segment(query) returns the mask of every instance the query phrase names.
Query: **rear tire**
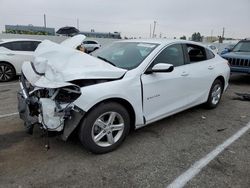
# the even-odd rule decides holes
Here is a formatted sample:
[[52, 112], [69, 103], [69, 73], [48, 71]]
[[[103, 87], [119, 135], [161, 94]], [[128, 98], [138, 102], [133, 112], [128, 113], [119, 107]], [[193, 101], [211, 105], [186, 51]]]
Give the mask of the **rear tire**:
[[223, 91], [223, 86], [222, 82], [218, 79], [216, 79], [213, 83], [210, 90], [207, 102], [206, 101], [205, 105], [208, 109], [212, 109], [217, 107], [221, 99]]
[[128, 112], [123, 106], [118, 103], [112, 102], [107, 103], [102, 103], [92, 109], [86, 116], [83, 121], [79, 130], [79, 137], [82, 144], [86, 149], [93, 153], [100, 154], [109, 152], [115, 150], [124, 140], [129, 133], [130, 125], [130, 117]]
[[16, 75], [15, 69], [14, 68], [11, 64], [2, 62], [0, 64], [0, 82], [7, 82], [12, 80]]

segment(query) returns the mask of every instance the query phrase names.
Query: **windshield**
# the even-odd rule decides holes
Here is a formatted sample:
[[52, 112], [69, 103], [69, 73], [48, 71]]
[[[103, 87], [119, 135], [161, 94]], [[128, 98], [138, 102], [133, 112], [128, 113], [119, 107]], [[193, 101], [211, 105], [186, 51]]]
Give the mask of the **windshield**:
[[130, 42], [116, 42], [112, 44], [111, 45], [99, 50], [92, 53], [92, 55], [101, 59], [117, 67], [129, 70], [133, 69], [140, 65], [145, 58], [158, 46], [158, 44], [150, 43]]
[[235, 46], [232, 51], [235, 52], [250, 52], [250, 41], [242, 41], [237, 44]]

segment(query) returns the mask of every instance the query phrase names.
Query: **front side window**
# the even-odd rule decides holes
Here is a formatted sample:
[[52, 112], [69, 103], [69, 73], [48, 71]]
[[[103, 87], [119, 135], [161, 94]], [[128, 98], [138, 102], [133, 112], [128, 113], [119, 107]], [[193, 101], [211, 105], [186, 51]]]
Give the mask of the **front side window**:
[[160, 63], [164, 63], [171, 64], [175, 67], [179, 66], [184, 65], [184, 59], [182, 45], [180, 44], [175, 44], [166, 48], [157, 56], [153, 62], [153, 65]]
[[152, 43], [134, 42], [116, 42], [106, 47], [92, 53], [92, 55], [112, 64], [117, 67], [129, 70], [133, 69], [140, 65], [145, 58], [159, 45], [157, 44]]

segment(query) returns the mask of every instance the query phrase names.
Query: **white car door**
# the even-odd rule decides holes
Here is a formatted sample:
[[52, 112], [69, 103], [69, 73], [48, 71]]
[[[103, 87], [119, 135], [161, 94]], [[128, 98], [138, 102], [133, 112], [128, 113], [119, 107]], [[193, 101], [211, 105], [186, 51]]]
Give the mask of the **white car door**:
[[160, 63], [166, 63], [174, 65], [174, 71], [167, 73], [158, 73], [144, 74], [141, 76], [143, 91], [143, 109], [145, 118], [147, 123], [157, 120], [181, 110], [190, 104], [189, 97], [192, 92], [190, 89], [190, 85], [193, 85], [192, 80], [188, 79], [189, 73], [185, 64], [185, 57], [183, 53], [183, 49], [181, 44], [173, 44], [162, 51], [155, 59], [149, 69], [155, 64]]
[[12, 53], [10, 54], [12, 54], [10, 58], [12, 59], [10, 60], [15, 68], [16, 69], [16, 73], [18, 74], [22, 73], [21, 72], [22, 65], [24, 61], [33, 61], [33, 56], [34, 52], [22, 51], [12, 51]]
[[200, 46], [187, 44], [185, 45], [175, 44], [168, 47], [160, 53], [160, 55], [154, 60], [153, 64], [160, 63], [168, 63], [174, 65], [174, 70], [169, 73], [161, 73], [143, 74], [141, 78], [143, 87], [143, 106], [144, 114], [147, 123], [149, 123], [175, 113], [204, 102], [207, 100], [208, 93], [214, 80], [214, 59], [207, 57], [207, 53], [206, 49]]
[[189, 74], [187, 78], [194, 84], [189, 84], [190, 93], [189, 97], [189, 101], [191, 106], [205, 102], [207, 99], [208, 93], [215, 78], [215, 66], [216, 62], [214, 60], [214, 53], [210, 52], [205, 48], [204, 47], [192, 44], [186, 44], [184, 49], [185, 49], [188, 58], [189, 64], [186, 65], [186, 70]]

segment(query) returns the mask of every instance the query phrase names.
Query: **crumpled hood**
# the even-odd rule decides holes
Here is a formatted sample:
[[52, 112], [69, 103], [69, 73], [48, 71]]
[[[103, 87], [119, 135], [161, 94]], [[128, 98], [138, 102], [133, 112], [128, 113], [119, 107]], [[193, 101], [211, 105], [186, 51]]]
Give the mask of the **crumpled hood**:
[[123, 76], [127, 70], [115, 67], [112, 65], [104, 61], [92, 56], [77, 50], [52, 42], [48, 40], [44, 40], [38, 47], [35, 52], [35, 59], [33, 63], [35, 69], [37, 73], [44, 74], [45, 78], [53, 82], [66, 82], [74, 80], [83, 79], [114, 79], [119, 78]]
[[236, 58], [239, 59], [237, 58], [242, 59], [250, 59], [250, 52], [228, 52], [230, 53], [223, 54], [222, 57], [227, 58]]

